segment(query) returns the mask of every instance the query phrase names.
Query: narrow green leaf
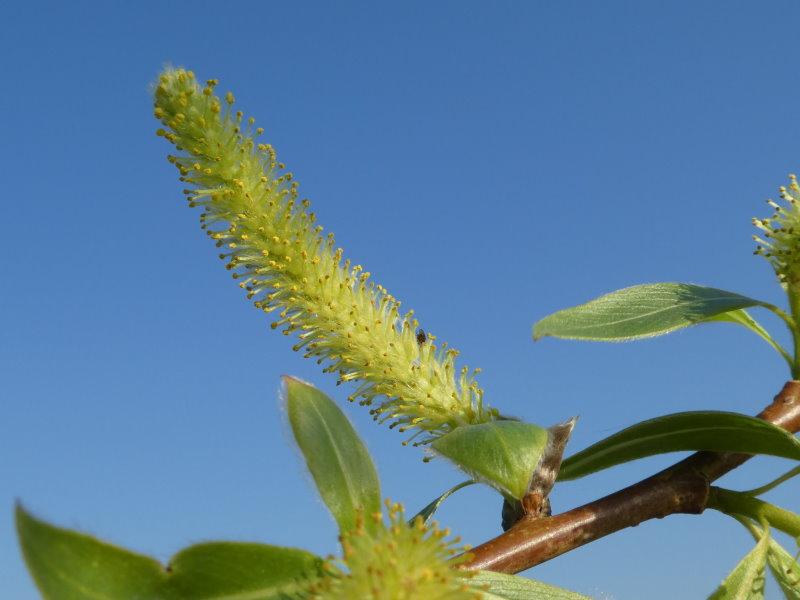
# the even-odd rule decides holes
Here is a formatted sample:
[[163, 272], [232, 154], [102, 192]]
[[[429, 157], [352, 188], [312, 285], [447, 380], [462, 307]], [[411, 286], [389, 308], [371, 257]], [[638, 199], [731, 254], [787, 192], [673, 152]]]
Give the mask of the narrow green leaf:
[[767, 558], [770, 569], [784, 594], [786, 600], [800, 600], [800, 566], [793, 556], [774, 540], [770, 540]]
[[500, 420], [491, 422], [460, 427], [430, 443], [432, 450], [448, 459], [474, 479], [484, 482], [494, 487], [507, 497], [514, 499], [522, 498], [527, 491], [533, 474], [546, 449], [548, 440], [548, 430], [532, 424], [509, 420]]
[[537, 581], [518, 576], [486, 571], [479, 571], [470, 581], [471, 585], [485, 589], [483, 597], [486, 600], [591, 600], [586, 596]]
[[166, 568], [154, 559], [112, 545], [85, 534], [54, 526], [33, 517], [18, 504], [16, 511], [16, 522], [19, 539], [27, 566], [45, 600], [230, 600], [234, 598], [253, 600], [277, 600], [282, 594], [295, 590], [301, 581], [320, 574], [322, 560], [302, 550], [250, 543], [216, 542], [201, 544], [184, 549], [175, 556]]
[[738, 564], [717, 589], [709, 598], [709, 600], [762, 600], [764, 596], [764, 573], [770, 536], [765, 534], [756, 545]]
[[377, 472], [367, 449], [349, 421], [333, 400], [312, 386], [295, 378], [285, 377], [287, 412], [292, 431], [322, 498], [334, 517], [342, 532], [354, 529], [361, 518], [368, 528], [374, 524], [371, 515], [381, 511], [380, 487]]
[[536, 323], [533, 330], [534, 340], [547, 336], [571, 339], [602, 341], [624, 341], [657, 336], [712, 319], [723, 313], [753, 306], [766, 306], [766, 303], [724, 290], [682, 283], [658, 283], [633, 286], [604, 295], [587, 303], [553, 313]]
[[470, 485], [477, 483], [475, 480], [467, 480], [452, 487], [422, 509], [409, 520], [409, 524], [414, 523], [418, 517], [422, 518], [423, 522], [427, 522], [433, 515], [447, 498], [459, 490]]
[[641, 422], [617, 433], [565, 459], [562, 464], [558, 479], [562, 481], [579, 478], [600, 470], [644, 457], [668, 452], [705, 450], [770, 455], [800, 460], [800, 441], [787, 431], [760, 419], [735, 413], [714, 411], [694, 411], [668, 415]]

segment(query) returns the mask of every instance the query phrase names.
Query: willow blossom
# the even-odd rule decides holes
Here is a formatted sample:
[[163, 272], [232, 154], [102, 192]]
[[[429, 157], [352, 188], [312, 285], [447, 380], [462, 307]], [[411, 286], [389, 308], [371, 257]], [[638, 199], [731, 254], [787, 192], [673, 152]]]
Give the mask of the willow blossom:
[[325, 562], [324, 576], [312, 582], [305, 591], [309, 600], [338, 600], [368, 598], [379, 600], [479, 600], [484, 597], [485, 590], [469, 581], [475, 573], [457, 567], [469, 559], [469, 554], [459, 554], [467, 548], [458, 546], [460, 538], [450, 538], [450, 531], [439, 529], [436, 524], [426, 525], [419, 515], [410, 525], [405, 521], [403, 507], [387, 500], [388, 523], [380, 512], [372, 516], [378, 526], [371, 528], [360, 526], [341, 535], [343, 554], [341, 558]]
[[383, 287], [373, 282], [369, 272], [345, 259], [332, 234], [324, 236], [307, 199], [299, 200], [298, 183], [278, 160], [273, 146], [257, 141], [264, 130], [233, 108], [234, 96], [229, 91], [222, 100], [214, 93], [219, 81], [210, 79], [203, 87], [189, 70], [169, 68], [161, 74], [154, 89], [155, 115], [164, 126], [156, 133], [174, 144], [178, 153], [167, 158], [179, 169], [190, 206], [202, 208], [201, 225], [222, 251], [220, 257], [257, 308], [278, 315], [272, 326], [299, 338], [293, 348], [325, 365], [325, 371], [338, 374], [339, 382], [359, 383], [349, 399], [371, 407], [374, 418], [400, 430], [417, 429], [411, 439], [423, 434], [414, 444], [424, 444], [463, 425], [481, 423], [497, 419], [499, 413], [483, 403], [483, 392], [475, 380], [476, 370], [456, 366], [457, 351], [446, 344], [436, 345], [434, 337], [421, 335], [413, 311], [400, 314], [400, 303]]
[[757, 246], [754, 253], [766, 257], [772, 266], [782, 285], [789, 287], [795, 286], [800, 280], [800, 187], [796, 175], [789, 175], [789, 187], [781, 186], [778, 193], [785, 204], [785, 207], [772, 200], [767, 200], [768, 205], [775, 211], [771, 217], [762, 219], [754, 218], [752, 223], [761, 230], [761, 237], [753, 236]]

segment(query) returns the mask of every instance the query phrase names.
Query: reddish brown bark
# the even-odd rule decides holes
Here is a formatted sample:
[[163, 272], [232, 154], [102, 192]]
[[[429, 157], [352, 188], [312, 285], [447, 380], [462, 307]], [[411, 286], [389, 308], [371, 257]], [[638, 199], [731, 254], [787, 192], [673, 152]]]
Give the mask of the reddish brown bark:
[[[542, 518], [523, 518], [503, 534], [471, 550], [472, 558], [464, 564], [465, 568], [517, 573], [600, 538], [625, 528], [637, 525], [644, 521], [679, 513], [700, 514], [706, 508], [710, 483], [748, 460], [751, 455], [732, 453], [698, 452], [653, 476], [605, 497], [558, 515]], [[800, 430], [800, 381], [788, 381], [771, 403], [757, 416], [793, 432]]]

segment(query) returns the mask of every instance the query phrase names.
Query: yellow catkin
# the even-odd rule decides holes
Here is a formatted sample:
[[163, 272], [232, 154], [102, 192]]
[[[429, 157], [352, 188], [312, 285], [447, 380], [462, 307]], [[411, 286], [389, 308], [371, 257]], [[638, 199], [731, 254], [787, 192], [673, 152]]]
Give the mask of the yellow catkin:
[[220, 257], [257, 308], [278, 315], [272, 326], [298, 338], [293, 348], [325, 365], [325, 371], [337, 374], [340, 382], [354, 381], [359, 384], [349, 398], [369, 407], [375, 419], [404, 431], [413, 427], [424, 436], [415, 443], [425, 443], [462, 425], [486, 422], [498, 417], [497, 412], [485, 405], [473, 372], [455, 367], [456, 350], [434, 344], [434, 336], [418, 336], [418, 323], [411, 311], [400, 314], [400, 303], [381, 286], [371, 282], [371, 274], [343, 259], [343, 250], [336, 247], [333, 234], [323, 235], [307, 200], [298, 201], [298, 185], [279, 161], [272, 145], [254, 142], [263, 129], [253, 129], [254, 121], [233, 110], [234, 96], [229, 91], [222, 102], [213, 92], [218, 80], [209, 80], [203, 87], [189, 70], [167, 69], [155, 85], [155, 116], [164, 125], [157, 133], [175, 145], [178, 154], [168, 157], [179, 171], [190, 206], [202, 208], [201, 224], [222, 251]]
[[330, 560], [325, 564], [325, 575], [310, 584], [305, 591], [307, 598], [314, 600], [477, 600], [483, 596], [481, 589], [470, 585], [471, 572], [458, 569], [458, 565], [468, 559], [467, 555], [456, 556], [465, 549], [457, 547], [458, 539], [448, 540], [449, 532], [440, 530], [435, 524], [427, 525], [418, 517], [410, 526], [404, 521], [403, 506], [387, 501], [388, 523], [380, 513], [371, 516], [379, 526], [370, 528], [361, 526], [341, 536], [343, 555], [339, 560]]
[[796, 286], [800, 280], [800, 186], [795, 175], [789, 175], [789, 187], [783, 186], [778, 189], [784, 206], [768, 199], [767, 204], [775, 211], [771, 217], [762, 219], [754, 218], [753, 223], [761, 232], [760, 236], [753, 236], [757, 244], [754, 253], [766, 257], [775, 271], [781, 283], [785, 286]]

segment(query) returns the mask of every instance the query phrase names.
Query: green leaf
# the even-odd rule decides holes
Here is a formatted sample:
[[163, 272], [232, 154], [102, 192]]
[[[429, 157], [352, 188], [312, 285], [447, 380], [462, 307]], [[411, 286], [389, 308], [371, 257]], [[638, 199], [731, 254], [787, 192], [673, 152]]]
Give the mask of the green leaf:
[[483, 595], [484, 600], [590, 600], [589, 597], [540, 582], [518, 576], [486, 571], [480, 571], [470, 579], [471, 585], [488, 590]]
[[528, 490], [533, 474], [546, 449], [548, 440], [548, 430], [532, 424], [509, 420], [499, 420], [492, 422], [459, 427], [432, 442], [431, 446], [432, 450], [448, 459], [474, 479], [484, 482], [494, 487], [507, 497], [514, 499], [521, 499]]
[[760, 600], [764, 598], [764, 573], [770, 539], [769, 535], [764, 535], [754, 548], [745, 556], [711, 596], [708, 600]]
[[652, 455], [676, 451], [703, 450], [770, 455], [800, 460], [800, 441], [787, 431], [760, 419], [736, 413], [713, 411], [694, 411], [668, 415], [641, 422], [617, 433], [565, 459], [562, 464], [558, 477], [560, 481], [575, 479], [609, 467]]
[[319, 575], [322, 563], [321, 559], [302, 550], [250, 543], [216, 542], [201, 544], [184, 549], [175, 556], [166, 568], [153, 558], [137, 554], [101, 541], [91, 536], [51, 525], [35, 518], [18, 505], [16, 509], [16, 525], [25, 562], [45, 600], [219, 600], [237, 598], [252, 600], [277, 600], [283, 594], [296, 589], [300, 581]]
[[90, 536], [55, 527], [34, 518], [19, 505], [16, 509], [16, 526], [25, 562], [44, 598], [55, 600], [84, 600], [88, 598], [104, 599], [155, 598], [159, 583], [166, 575], [160, 563], [154, 559], [136, 554], [100, 541]]
[[584, 304], [553, 313], [535, 324], [533, 330], [534, 340], [547, 336], [571, 339], [603, 341], [624, 341], [657, 336], [712, 319], [721, 314], [753, 306], [768, 306], [766, 303], [727, 291], [684, 283], [659, 283], [634, 286], [610, 293]]
[[418, 517], [421, 517], [425, 523], [429, 520], [447, 498], [459, 490], [470, 485], [477, 483], [475, 480], [467, 480], [456, 485], [445, 492], [433, 501], [427, 505], [409, 520], [409, 524], [414, 523]]
[[208, 542], [191, 546], [178, 552], [169, 562], [169, 576], [162, 586], [165, 597], [186, 599], [223, 600], [233, 600], [233, 594], [238, 599], [247, 600], [283, 598], [285, 594], [297, 589], [303, 581], [321, 574], [321, 559], [303, 550], [252, 543], [230, 542]]
[[380, 485], [375, 467], [366, 447], [345, 415], [333, 401], [311, 385], [291, 377], [285, 377], [287, 412], [292, 431], [322, 498], [334, 517], [342, 533], [354, 529], [361, 519], [367, 528], [375, 525], [370, 515], [381, 512]]
[[774, 540], [770, 540], [767, 558], [770, 569], [784, 594], [786, 600], [800, 600], [800, 566], [793, 556], [788, 552]]

